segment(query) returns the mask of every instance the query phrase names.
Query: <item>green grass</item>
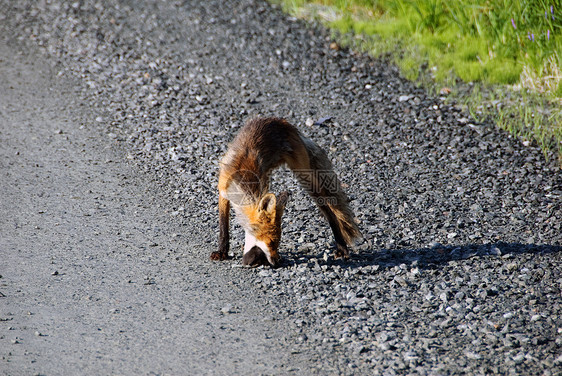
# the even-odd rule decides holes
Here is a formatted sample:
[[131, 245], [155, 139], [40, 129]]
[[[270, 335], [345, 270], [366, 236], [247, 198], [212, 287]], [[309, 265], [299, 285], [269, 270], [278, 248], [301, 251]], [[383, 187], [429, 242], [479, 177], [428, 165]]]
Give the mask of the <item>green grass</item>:
[[[499, 97], [504, 104], [503, 108], [483, 111], [486, 117], [491, 118], [501, 127], [522, 138], [525, 143], [532, 140], [541, 146], [547, 156], [550, 149], [556, 151], [562, 163], [562, 42], [562, 0], [489, 0], [483, 1], [467, 0], [270, 0], [282, 4], [286, 11], [298, 17], [318, 19], [334, 30], [340, 43], [369, 52], [375, 56], [390, 55], [406, 78], [437, 88], [465, 83], [476, 83], [481, 90], [494, 94], [485, 97]], [[469, 107], [489, 108], [484, 97], [475, 95], [464, 99]]]

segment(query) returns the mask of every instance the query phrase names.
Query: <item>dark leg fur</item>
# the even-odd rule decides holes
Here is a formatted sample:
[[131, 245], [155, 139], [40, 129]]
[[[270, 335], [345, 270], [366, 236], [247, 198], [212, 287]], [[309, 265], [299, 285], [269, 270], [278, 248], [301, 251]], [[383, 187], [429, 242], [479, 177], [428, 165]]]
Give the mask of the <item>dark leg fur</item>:
[[220, 196], [219, 197], [219, 246], [218, 251], [212, 252], [210, 258], [213, 260], [225, 260], [228, 258], [229, 246], [229, 231], [230, 209], [230, 202], [226, 199]]
[[333, 256], [337, 259], [339, 258], [348, 259], [349, 257], [349, 250], [342, 234], [335, 215], [329, 207], [324, 205], [319, 205], [319, 207], [322, 212], [327, 219], [333, 233], [336, 244], [336, 249]]

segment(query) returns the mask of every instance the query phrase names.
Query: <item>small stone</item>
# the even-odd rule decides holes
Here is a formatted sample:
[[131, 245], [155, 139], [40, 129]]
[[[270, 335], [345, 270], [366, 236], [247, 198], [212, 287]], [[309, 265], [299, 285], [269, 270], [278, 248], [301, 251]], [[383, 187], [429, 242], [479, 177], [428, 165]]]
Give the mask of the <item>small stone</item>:
[[531, 322], [539, 321], [541, 319], [541, 315], [537, 314], [535, 316], [534, 314], [531, 318]]
[[518, 268], [518, 264], [516, 263], [510, 263], [506, 265], [507, 270], [512, 271], [516, 270]]
[[516, 363], [514, 364], [520, 364], [524, 361], [525, 357], [525, 354], [523, 353], [519, 353], [511, 359]]
[[394, 281], [398, 283], [399, 285], [403, 287], [407, 287], [408, 285], [408, 283], [403, 276], [395, 276], [394, 279]]
[[355, 349], [354, 353], [355, 352], [357, 354], [361, 354], [365, 353], [369, 351], [368, 348], [362, 345], [358, 345]]
[[501, 250], [497, 247], [492, 247], [490, 251], [490, 254], [496, 256], [501, 256], [502, 254]]
[[465, 354], [468, 359], [477, 360], [477, 359], [481, 359], [481, 355], [478, 353], [471, 351], [466, 351]]
[[329, 117], [323, 117], [319, 119], [315, 122], [314, 121], [314, 125], [320, 125], [318, 126], [326, 125], [326, 124], [331, 122], [332, 118], [332, 117], [327, 116]]
[[304, 334], [303, 334], [297, 338], [297, 341], [300, 342], [304, 342], [309, 338]]
[[379, 343], [378, 346], [381, 350], [386, 351], [391, 349], [391, 345], [390, 344], [386, 342], [381, 342], [383, 343]]
[[413, 351], [407, 351], [403, 356], [404, 360], [407, 361], [413, 361], [419, 359], [419, 357], [417, 353]]

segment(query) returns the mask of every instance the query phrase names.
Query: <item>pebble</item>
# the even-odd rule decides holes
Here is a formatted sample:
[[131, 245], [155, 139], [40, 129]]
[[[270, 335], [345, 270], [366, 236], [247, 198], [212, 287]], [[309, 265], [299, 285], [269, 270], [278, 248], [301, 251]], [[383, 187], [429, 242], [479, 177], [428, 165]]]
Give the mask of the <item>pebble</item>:
[[470, 351], [468, 351], [464, 353], [468, 359], [476, 360], [481, 359], [481, 355], [478, 353]]
[[221, 313], [224, 315], [232, 314], [233, 313], [237, 313], [231, 304], [228, 304], [221, 308]]
[[535, 314], [537, 315], [532, 315], [531, 318], [531, 322], [535, 322], [541, 320], [542, 316], [541, 318], [541, 315]]

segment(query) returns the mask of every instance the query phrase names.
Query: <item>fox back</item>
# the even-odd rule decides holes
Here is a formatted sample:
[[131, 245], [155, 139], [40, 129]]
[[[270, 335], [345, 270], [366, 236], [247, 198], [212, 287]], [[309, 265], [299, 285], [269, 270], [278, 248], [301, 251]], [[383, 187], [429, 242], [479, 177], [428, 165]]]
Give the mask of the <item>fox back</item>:
[[269, 190], [269, 178], [272, 171], [284, 163], [290, 163], [296, 160], [308, 160], [306, 150], [302, 144], [300, 132], [293, 126], [283, 119], [273, 118], [258, 118], [248, 122], [240, 131], [230, 145], [220, 164], [219, 191], [226, 192], [232, 183], [238, 184], [250, 200], [257, 201]]

